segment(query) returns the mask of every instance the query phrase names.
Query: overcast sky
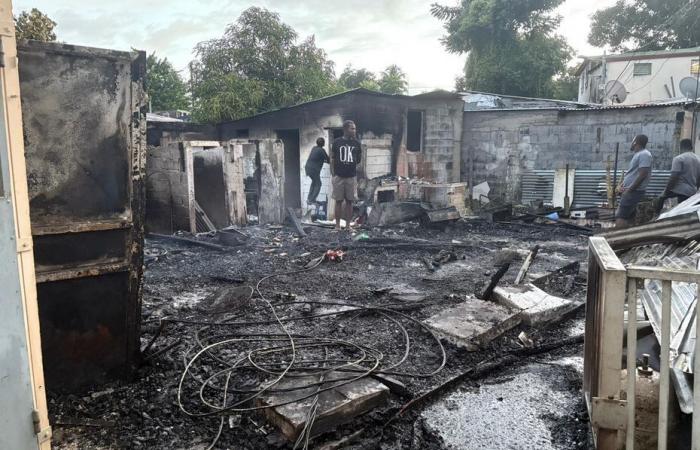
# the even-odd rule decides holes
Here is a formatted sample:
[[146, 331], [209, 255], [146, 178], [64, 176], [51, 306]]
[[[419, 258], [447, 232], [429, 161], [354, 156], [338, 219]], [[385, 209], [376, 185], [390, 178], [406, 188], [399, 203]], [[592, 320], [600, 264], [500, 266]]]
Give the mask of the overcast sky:
[[[466, 56], [446, 53], [438, 40], [443, 34], [442, 24], [429, 14], [430, 5], [434, 0], [259, 0], [255, 4], [278, 12], [284, 22], [292, 26], [302, 36], [315, 35], [317, 45], [325, 49], [335, 63], [337, 74], [350, 62], [354, 67], [364, 67], [377, 72], [391, 64], [396, 63], [407, 73], [411, 93], [440, 88], [453, 89], [455, 77], [461, 73]], [[253, 2], [241, 0], [107, 0], [87, 3], [83, 0], [14, 0], [15, 13], [37, 7], [57, 22], [56, 33], [59, 40], [73, 44], [127, 50], [133, 47], [167, 57], [186, 76], [186, 66], [192, 57], [192, 49], [196, 43], [221, 36], [226, 25], [234, 21]], [[567, 0], [559, 9], [564, 18], [560, 30], [578, 54], [593, 54], [602, 51], [588, 45], [586, 40], [591, 14], [600, 8], [614, 4], [615, 0]], [[442, 4], [457, 4], [459, 0], [443, 0]]]

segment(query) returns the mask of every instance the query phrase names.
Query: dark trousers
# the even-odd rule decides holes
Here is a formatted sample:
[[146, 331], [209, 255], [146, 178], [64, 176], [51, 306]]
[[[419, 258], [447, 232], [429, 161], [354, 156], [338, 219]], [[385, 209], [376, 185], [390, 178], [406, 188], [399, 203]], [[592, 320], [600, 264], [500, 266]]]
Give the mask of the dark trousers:
[[664, 204], [667, 199], [677, 198], [679, 204], [691, 197], [689, 197], [684, 195], [671, 192], [668, 195], [659, 197], [656, 204], [655, 212], [657, 215], [660, 214], [663, 208]]
[[322, 184], [320, 176], [320, 172], [312, 172], [307, 170], [306, 173], [309, 178], [311, 178], [311, 185], [308, 197], [306, 202], [310, 204], [315, 203], [318, 196], [321, 190]]

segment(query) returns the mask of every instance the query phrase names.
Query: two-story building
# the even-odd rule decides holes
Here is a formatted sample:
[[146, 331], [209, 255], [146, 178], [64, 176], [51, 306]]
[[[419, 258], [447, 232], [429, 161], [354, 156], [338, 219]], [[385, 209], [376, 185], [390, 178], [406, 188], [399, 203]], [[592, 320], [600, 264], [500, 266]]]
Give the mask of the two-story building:
[[590, 57], [584, 57], [577, 70], [579, 78], [579, 92], [578, 101], [583, 103], [604, 104], [608, 105], [617, 104], [631, 105], [670, 100], [682, 100], [699, 98], [698, 79], [700, 72], [700, 47], [683, 49], [625, 53], [616, 55], [606, 55]]

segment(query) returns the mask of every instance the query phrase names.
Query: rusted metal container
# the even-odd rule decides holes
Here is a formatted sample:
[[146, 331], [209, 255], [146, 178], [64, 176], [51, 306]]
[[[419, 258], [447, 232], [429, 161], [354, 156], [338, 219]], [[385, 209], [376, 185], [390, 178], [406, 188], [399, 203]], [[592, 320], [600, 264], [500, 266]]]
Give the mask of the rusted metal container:
[[32, 231], [34, 246], [44, 365], [48, 388], [57, 391], [73, 391], [127, 375], [138, 360], [139, 348], [143, 247], [145, 155], [145, 98], [143, 87], [146, 67], [144, 53], [111, 51], [60, 44], [29, 41], [19, 43], [19, 65]]

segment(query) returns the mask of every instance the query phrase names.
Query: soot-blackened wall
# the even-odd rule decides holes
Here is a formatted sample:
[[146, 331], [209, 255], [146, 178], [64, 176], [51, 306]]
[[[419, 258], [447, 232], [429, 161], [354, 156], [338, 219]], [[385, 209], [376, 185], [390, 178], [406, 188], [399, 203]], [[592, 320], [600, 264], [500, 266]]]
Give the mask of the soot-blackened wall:
[[57, 391], [75, 390], [127, 375], [137, 361], [139, 350], [140, 320], [140, 289], [142, 276], [146, 121], [144, 103], [145, 54], [95, 49], [62, 44], [29, 41], [19, 44], [19, 66], [32, 228], [35, 254], [44, 367], [48, 388]]

